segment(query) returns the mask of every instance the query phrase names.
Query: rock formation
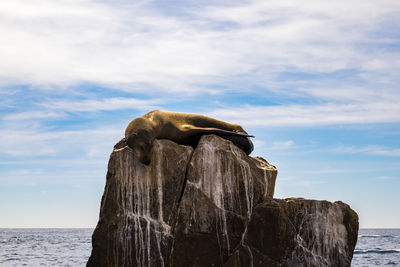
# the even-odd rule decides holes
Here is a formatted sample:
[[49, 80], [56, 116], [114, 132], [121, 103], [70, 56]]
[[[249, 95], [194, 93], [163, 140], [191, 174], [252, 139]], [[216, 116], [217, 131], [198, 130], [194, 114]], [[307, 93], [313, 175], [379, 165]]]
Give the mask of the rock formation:
[[196, 149], [180, 145], [168, 140], [156, 140], [153, 146], [150, 165], [143, 165], [134, 157], [132, 151], [123, 140], [116, 144], [110, 158], [105, 189], [101, 202], [100, 217], [92, 238], [93, 250], [86, 266], [243, 266], [350, 266], [354, 248], [357, 240], [358, 224], [357, 214], [345, 203], [297, 199], [273, 199], [275, 183], [277, 172], [276, 168], [260, 157], [249, 157], [231, 142], [214, 135], [207, 135], [202, 137]]

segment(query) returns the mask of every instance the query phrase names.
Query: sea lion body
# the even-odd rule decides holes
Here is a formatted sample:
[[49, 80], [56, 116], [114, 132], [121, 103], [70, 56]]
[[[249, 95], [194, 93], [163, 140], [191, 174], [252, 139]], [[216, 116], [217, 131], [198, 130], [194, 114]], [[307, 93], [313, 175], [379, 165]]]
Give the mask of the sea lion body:
[[169, 139], [179, 144], [196, 146], [201, 135], [206, 134], [216, 134], [224, 138], [232, 141], [249, 155], [253, 149], [252, 143], [248, 137], [252, 137], [247, 134], [240, 125], [232, 124], [205, 116], [196, 114], [182, 113], [155, 110], [131, 121], [125, 131], [125, 136], [128, 146], [132, 148], [137, 158], [144, 164], [149, 164], [150, 160], [150, 152], [154, 139]]

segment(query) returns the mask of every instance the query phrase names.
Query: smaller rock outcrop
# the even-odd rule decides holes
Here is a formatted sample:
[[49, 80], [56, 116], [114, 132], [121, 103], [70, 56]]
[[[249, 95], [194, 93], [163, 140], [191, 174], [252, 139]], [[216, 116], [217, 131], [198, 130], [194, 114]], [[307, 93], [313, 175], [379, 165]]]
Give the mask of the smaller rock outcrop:
[[256, 207], [249, 222], [244, 240], [224, 266], [238, 267], [253, 266], [350, 266], [357, 240], [358, 224], [358, 216], [348, 205], [340, 201], [333, 203], [326, 201], [308, 200], [300, 198], [289, 198], [287, 199], [267, 199], [261, 204]]
[[350, 266], [358, 230], [358, 215], [345, 203], [298, 199], [273, 199], [277, 169], [260, 157], [250, 157], [231, 142], [215, 135], [206, 135], [201, 138], [196, 148], [180, 145], [168, 140], [155, 140], [152, 151], [150, 165], [145, 165], [138, 161], [124, 139], [115, 146], [109, 161], [105, 190], [102, 198], [99, 222], [93, 234], [92, 240], [93, 248], [87, 266], [172, 266], [176, 267], [207, 266]]

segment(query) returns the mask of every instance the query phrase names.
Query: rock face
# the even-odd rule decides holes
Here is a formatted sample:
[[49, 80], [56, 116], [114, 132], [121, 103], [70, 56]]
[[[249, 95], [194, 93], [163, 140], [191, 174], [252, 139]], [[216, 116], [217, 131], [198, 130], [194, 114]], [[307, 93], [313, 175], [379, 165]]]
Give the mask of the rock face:
[[357, 240], [358, 224], [357, 214], [344, 203], [298, 199], [273, 199], [275, 183], [277, 172], [276, 168], [260, 157], [250, 157], [229, 141], [213, 135], [202, 136], [196, 149], [166, 140], [156, 140], [152, 152], [150, 165], [143, 165], [134, 157], [132, 152], [123, 139], [116, 145], [110, 157], [105, 190], [102, 198], [99, 222], [93, 234], [92, 241], [93, 248], [87, 266], [260, 266], [350, 266], [354, 248]]
[[246, 237], [224, 266], [346, 266], [350, 266], [354, 248], [357, 242], [358, 222], [358, 216], [348, 205], [339, 201], [334, 203], [326, 201], [307, 200], [299, 198], [291, 198], [287, 199], [267, 199], [255, 208], [247, 228]]

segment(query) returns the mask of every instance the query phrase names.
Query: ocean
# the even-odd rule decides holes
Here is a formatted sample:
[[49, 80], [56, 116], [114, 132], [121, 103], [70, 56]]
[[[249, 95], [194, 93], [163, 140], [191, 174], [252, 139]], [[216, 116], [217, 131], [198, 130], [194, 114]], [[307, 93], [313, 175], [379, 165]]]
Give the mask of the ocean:
[[0, 229], [0, 266], [72, 266], [85, 266], [91, 251], [91, 236], [94, 229]]
[[[3, 229], [0, 229], [0, 266], [85, 266], [91, 251], [91, 237], [93, 229]], [[400, 229], [360, 229], [357, 243], [352, 263], [352, 266], [400, 266]]]
[[400, 229], [360, 229], [358, 235], [358, 241], [355, 249], [353, 258], [352, 262], [352, 266], [400, 266]]

